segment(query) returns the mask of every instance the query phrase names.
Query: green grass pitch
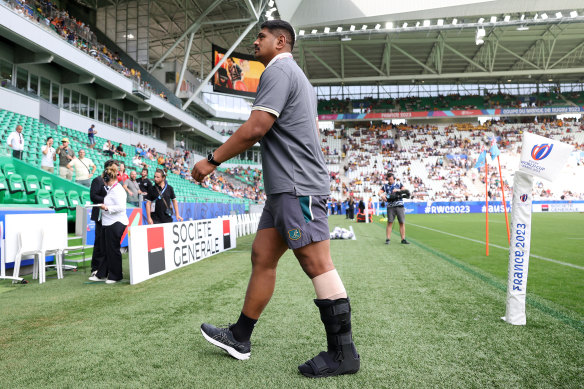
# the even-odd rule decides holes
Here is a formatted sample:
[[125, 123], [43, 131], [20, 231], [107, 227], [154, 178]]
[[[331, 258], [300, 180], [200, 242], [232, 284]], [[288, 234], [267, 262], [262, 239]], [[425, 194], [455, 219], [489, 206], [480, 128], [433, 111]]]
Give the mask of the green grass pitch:
[[582, 387], [584, 380], [584, 265], [583, 244], [584, 216], [580, 214], [533, 214], [532, 254], [545, 259], [530, 258], [526, 326], [512, 326], [499, 319], [505, 312], [507, 258], [504, 216], [491, 214], [490, 234], [492, 245], [489, 258], [484, 255], [484, 215], [407, 215], [407, 237], [414, 244], [401, 246], [395, 227], [390, 246], [384, 245], [385, 223], [361, 224], [349, 223], [342, 215], [329, 218], [330, 226], [354, 226], [357, 241], [331, 241], [332, 257], [352, 300], [354, 338], [362, 359], [362, 370], [356, 375], [315, 380], [302, 377], [295, 367], [324, 349], [326, 341], [315, 304], [313, 287], [289, 251], [280, 260], [275, 293], [259, 322], [252, 338], [252, 355], [249, 361], [236, 361], [203, 339], [198, 328], [205, 321], [220, 325], [235, 321], [240, 311], [250, 271], [249, 257], [253, 235], [238, 239], [237, 248], [132, 287], [127, 283], [111, 285], [89, 283], [83, 271], [65, 273], [65, 280], [57, 280], [54, 272], [48, 272], [46, 284], [13, 285], [0, 280], [0, 387], [68, 387], [313, 388], [490, 387]]

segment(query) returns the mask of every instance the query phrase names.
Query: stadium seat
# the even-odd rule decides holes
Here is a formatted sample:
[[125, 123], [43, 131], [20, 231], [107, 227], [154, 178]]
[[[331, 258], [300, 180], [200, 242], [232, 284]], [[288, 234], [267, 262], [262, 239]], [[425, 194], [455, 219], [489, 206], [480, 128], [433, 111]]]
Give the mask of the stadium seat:
[[43, 205], [44, 205], [48, 207], [53, 207], [53, 202], [50, 194], [47, 190], [43, 189], [39, 189], [36, 193], [36, 204]]
[[81, 200], [79, 195], [77, 191], [73, 190], [72, 190], [68, 192], [67, 197], [68, 202], [69, 206], [69, 209], [74, 211], [78, 205], [81, 205]]
[[16, 171], [14, 165], [10, 163], [9, 163], [2, 165], [2, 171], [4, 174], [4, 176], [8, 177], [8, 176], [16, 173]]
[[17, 174], [13, 173], [15, 174], [11, 174], [8, 178], [8, 189], [10, 193], [10, 194], [14, 194], [24, 192], [25, 188], [24, 183], [21, 176]]
[[2, 173], [0, 173], [0, 202], [1, 204], [4, 200], [5, 195], [7, 188], [7, 184], [6, 179]]
[[36, 175], [27, 175], [24, 182], [25, 186], [26, 194], [29, 195], [34, 195], [32, 196], [34, 199], [34, 196], [39, 189], [40, 189], [40, 185], [38, 179]]
[[51, 193], [53, 193], [53, 188], [52, 181], [50, 177], [42, 177], [41, 180], [41, 188], [46, 190]]
[[85, 206], [93, 204], [90, 198], [90, 193], [85, 191], [81, 193], [81, 204]]
[[64, 191], [60, 189], [58, 189], [53, 192], [53, 202], [55, 211], [59, 211], [68, 209], [68, 206], [67, 197]]

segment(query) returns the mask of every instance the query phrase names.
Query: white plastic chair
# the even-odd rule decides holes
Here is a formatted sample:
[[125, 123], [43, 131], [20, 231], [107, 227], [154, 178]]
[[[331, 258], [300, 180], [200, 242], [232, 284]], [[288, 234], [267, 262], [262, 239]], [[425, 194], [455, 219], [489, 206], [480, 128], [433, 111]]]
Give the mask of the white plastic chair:
[[[64, 258], [63, 248], [47, 248], [47, 241], [45, 238], [45, 233], [44, 229], [41, 233], [42, 238], [41, 239], [41, 249], [45, 258], [50, 255], [54, 255], [55, 261], [55, 265], [45, 265], [42, 271], [43, 275], [43, 282], [45, 282], [44, 276], [46, 272], [46, 267], [55, 267], [57, 274], [58, 279], [63, 279], [63, 256]], [[33, 279], [34, 277], [34, 267], [33, 269]]]
[[[33, 230], [26, 233], [27, 237], [23, 237], [23, 232], [19, 232], [17, 236], [18, 238], [18, 249], [15, 257], [15, 261], [13, 273], [13, 277], [19, 277], [19, 273], [22, 259], [23, 256], [34, 255], [33, 272], [33, 279], [39, 278], [39, 283], [45, 283], [45, 271], [44, 267], [45, 257], [42, 248], [42, 233], [38, 230]], [[13, 281], [15, 284], [17, 281]]]

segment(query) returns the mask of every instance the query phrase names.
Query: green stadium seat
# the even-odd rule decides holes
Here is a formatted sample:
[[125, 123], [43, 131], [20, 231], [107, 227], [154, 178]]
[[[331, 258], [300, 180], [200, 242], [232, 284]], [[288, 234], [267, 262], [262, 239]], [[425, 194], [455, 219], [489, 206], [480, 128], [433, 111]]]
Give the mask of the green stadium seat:
[[11, 174], [8, 178], [8, 189], [11, 194], [22, 193], [20, 192], [24, 193], [25, 189], [24, 183], [21, 176], [17, 174], [13, 173], [15, 174]]
[[77, 191], [73, 190], [72, 190], [68, 192], [67, 197], [68, 202], [70, 211], [71, 210], [75, 210], [78, 205], [81, 205], [81, 200], [79, 195]]
[[36, 194], [36, 193], [40, 188], [40, 184], [36, 175], [27, 175], [24, 182], [26, 194], [29, 195], [33, 195], [33, 199]]
[[51, 197], [50, 192], [44, 189], [39, 189], [36, 193], [36, 204], [48, 206], [46, 207], [53, 207], [53, 202]]
[[51, 178], [46, 176], [41, 178], [41, 188], [48, 191], [48, 192], [53, 193], [53, 186]]
[[86, 192], [82, 192], [81, 197], [81, 204], [85, 206], [93, 204], [90, 198], [90, 193], [85, 191]]
[[16, 173], [16, 171], [14, 165], [10, 163], [9, 163], [2, 165], [2, 172], [3, 172], [5, 177], [7, 177], [11, 175]]
[[53, 191], [53, 203], [55, 210], [56, 211], [67, 210], [68, 206], [67, 197], [64, 191], [60, 189], [58, 189]]

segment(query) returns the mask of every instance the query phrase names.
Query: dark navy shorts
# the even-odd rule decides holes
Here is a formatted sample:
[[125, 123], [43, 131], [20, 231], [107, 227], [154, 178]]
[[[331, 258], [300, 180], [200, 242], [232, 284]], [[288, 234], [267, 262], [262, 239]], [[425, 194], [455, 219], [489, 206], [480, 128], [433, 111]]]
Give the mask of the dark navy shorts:
[[303, 247], [311, 243], [330, 239], [330, 233], [328, 224], [327, 207], [326, 208], [328, 195], [304, 196], [298, 196], [292, 193], [278, 193], [280, 194], [268, 195], [258, 226], [258, 230], [269, 228], [276, 228], [291, 250]]

